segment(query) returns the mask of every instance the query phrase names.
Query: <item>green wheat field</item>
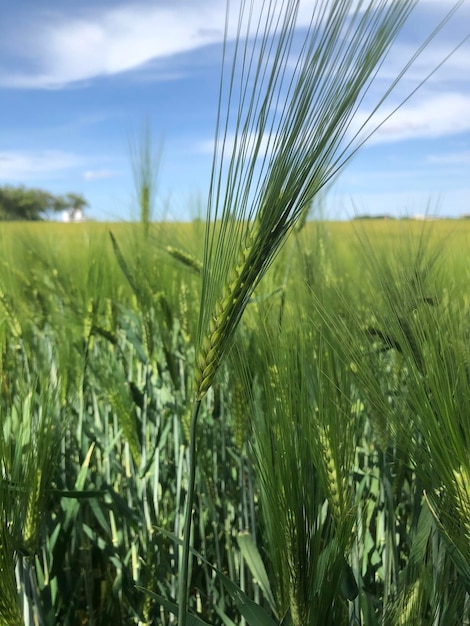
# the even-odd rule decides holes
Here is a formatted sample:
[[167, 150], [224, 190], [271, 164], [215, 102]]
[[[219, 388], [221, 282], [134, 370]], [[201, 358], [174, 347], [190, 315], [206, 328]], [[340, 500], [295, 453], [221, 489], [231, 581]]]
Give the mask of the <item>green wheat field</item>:
[[[309, 222], [293, 231], [249, 300], [233, 341], [201, 403], [198, 427], [188, 624], [453, 625], [470, 623], [470, 221], [367, 220], [340, 223]], [[181, 224], [1, 224], [0, 233], [0, 624], [56, 625], [176, 624], [179, 569], [188, 478], [188, 447], [195, 374], [195, 354], [203, 258], [204, 222]]]

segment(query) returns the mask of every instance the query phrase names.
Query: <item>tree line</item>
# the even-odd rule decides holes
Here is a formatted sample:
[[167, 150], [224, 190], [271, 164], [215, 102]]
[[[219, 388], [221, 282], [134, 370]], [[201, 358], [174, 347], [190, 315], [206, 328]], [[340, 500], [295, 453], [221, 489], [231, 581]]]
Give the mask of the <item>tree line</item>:
[[48, 212], [56, 212], [66, 210], [76, 211], [84, 208], [88, 203], [81, 194], [70, 193], [63, 195], [56, 195], [41, 189], [31, 188], [27, 188], [23, 186], [0, 186], [0, 221], [20, 221], [24, 220], [33, 221], [39, 221], [45, 218]]

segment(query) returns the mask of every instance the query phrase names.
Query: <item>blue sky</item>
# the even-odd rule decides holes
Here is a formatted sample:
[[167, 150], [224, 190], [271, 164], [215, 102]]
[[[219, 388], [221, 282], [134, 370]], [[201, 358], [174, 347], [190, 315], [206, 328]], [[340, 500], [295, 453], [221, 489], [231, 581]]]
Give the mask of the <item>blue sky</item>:
[[[214, 139], [225, 12], [225, 0], [18, 0], [0, 3], [0, 184], [35, 186], [60, 194], [70, 192], [82, 193], [90, 204], [87, 214], [97, 220], [131, 219], [137, 217], [130, 143], [138, 141], [147, 122], [151, 125], [154, 148], [161, 152], [155, 217], [184, 220], [204, 213], [211, 169], [211, 145]], [[423, 214], [428, 210], [448, 217], [470, 212], [470, 43], [466, 42], [378, 132], [345, 169], [326, 199], [327, 216], [343, 220], [357, 213], [405, 215]], [[378, 76], [376, 96], [393, 79], [425, 37], [455, 3], [451, 0], [421, 0]], [[407, 95], [470, 31], [470, 0], [465, 0], [455, 16], [417, 61], [383, 109], [382, 117]], [[301, 0], [300, 27], [305, 24], [315, 0]], [[359, 119], [368, 112], [360, 108]], [[240, 0], [232, 0], [234, 10]]]

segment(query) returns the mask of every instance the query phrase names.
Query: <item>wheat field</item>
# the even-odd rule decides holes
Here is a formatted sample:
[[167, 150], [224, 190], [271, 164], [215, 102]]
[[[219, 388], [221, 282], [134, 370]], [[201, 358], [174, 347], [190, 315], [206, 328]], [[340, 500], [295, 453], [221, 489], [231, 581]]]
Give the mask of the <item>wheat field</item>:
[[[470, 546], [469, 513], [470, 300], [469, 223], [464, 221], [399, 221], [309, 222], [293, 233], [251, 297], [227, 355], [201, 404], [198, 432], [189, 607], [195, 624], [465, 624], [469, 618]], [[0, 486], [0, 622], [6, 624], [175, 624], [188, 472], [188, 444], [196, 362], [195, 351], [201, 283], [201, 223], [151, 225], [147, 233], [137, 224], [5, 224], [1, 226], [0, 329]]]

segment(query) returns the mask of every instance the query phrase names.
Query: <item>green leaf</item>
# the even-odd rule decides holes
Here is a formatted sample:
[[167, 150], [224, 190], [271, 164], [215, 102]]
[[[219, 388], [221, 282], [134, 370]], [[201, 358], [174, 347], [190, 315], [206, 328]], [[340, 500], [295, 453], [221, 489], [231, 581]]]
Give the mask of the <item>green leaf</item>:
[[107, 493], [106, 490], [85, 490], [81, 491], [77, 490], [72, 490], [51, 489], [50, 491], [51, 495], [61, 497], [59, 498], [82, 499], [102, 498]]
[[[145, 588], [140, 586], [136, 586], [136, 589], [145, 593], [153, 598], [159, 602], [161, 606], [175, 615], [179, 614], [178, 613], [178, 608], [176, 604], [165, 598]], [[186, 621], [187, 626], [211, 626], [198, 617], [191, 614], [187, 612]]]
[[[82, 491], [84, 486], [95, 444], [96, 443], [92, 442], [78, 474], [74, 487], [74, 492]], [[80, 505], [76, 498], [72, 500], [66, 500], [62, 502], [62, 506], [66, 514], [65, 520], [63, 526], [64, 531], [66, 532], [77, 515]]]
[[260, 554], [256, 546], [253, 538], [251, 534], [247, 532], [238, 533], [237, 540], [242, 554], [245, 559], [250, 570], [259, 585], [273, 612], [276, 613], [276, 605], [265, 567]]
[[217, 574], [232, 599], [235, 603], [242, 616], [245, 618], [249, 626], [278, 626], [269, 615], [262, 607], [252, 600], [234, 583], [225, 575], [218, 571]]
[[290, 607], [284, 616], [280, 624], [280, 626], [292, 626], [292, 617], [290, 609]]
[[342, 594], [347, 600], [351, 601], [355, 600], [358, 595], [359, 591], [357, 583], [352, 569], [348, 562], [344, 558], [343, 570], [341, 574], [340, 589]]
[[219, 607], [215, 606], [213, 607], [221, 619], [225, 626], [236, 626], [236, 625]]
[[119, 265], [125, 277], [136, 296], [139, 297], [140, 295], [140, 290], [138, 284], [135, 280], [135, 278], [126, 261], [114, 236], [111, 231], [109, 233], [111, 240], [114, 252]]

